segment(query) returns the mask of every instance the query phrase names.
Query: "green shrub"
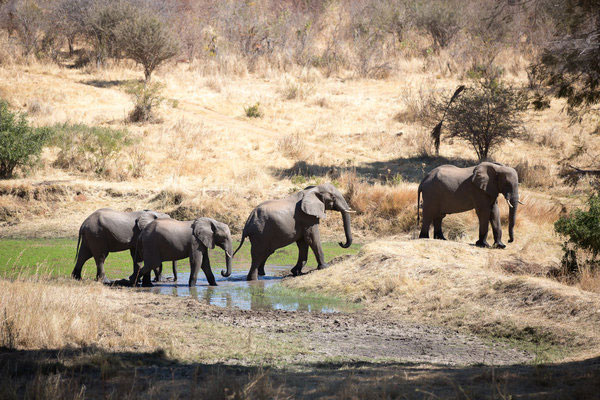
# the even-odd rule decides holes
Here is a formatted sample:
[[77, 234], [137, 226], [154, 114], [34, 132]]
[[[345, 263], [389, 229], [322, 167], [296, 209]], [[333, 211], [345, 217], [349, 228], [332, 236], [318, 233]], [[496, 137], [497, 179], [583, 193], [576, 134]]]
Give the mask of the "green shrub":
[[33, 128], [28, 123], [25, 114], [9, 111], [8, 104], [4, 101], [0, 100], [0, 179], [12, 178], [15, 168], [30, 166], [36, 161], [44, 145], [47, 141], [50, 135], [50, 131], [45, 128]]
[[576, 209], [568, 215], [560, 218], [554, 225], [556, 232], [568, 238], [568, 242], [576, 247], [590, 252], [595, 260], [600, 250], [600, 193], [596, 193], [589, 198], [587, 203], [588, 209], [587, 211]]
[[54, 165], [61, 168], [78, 170], [82, 172], [93, 172], [98, 175], [106, 175], [109, 165], [119, 154], [124, 147], [130, 145], [132, 142], [127, 131], [105, 127], [93, 127], [82, 124], [73, 124], [66, 123], [53, 126], [54, 133], [53, 144], [60, 149]]
[[162, 103], [164, 99], [161, 95], [164, 85], [157, 82], [129, 82], [124, 90], [131, 96], [134, 101], [134, 108], [129, 115], [129, 120], [132, 122], [146, 122], [155, 120], [154, 110]]
[[258, 102], [251, 106], [245, 107], [244, 106], [244, 110], [247, 117], [252, 118], [261, 118], [263, 117], [263, 113], [261, 109], [260, 108], [260, 102], [259, 104]]

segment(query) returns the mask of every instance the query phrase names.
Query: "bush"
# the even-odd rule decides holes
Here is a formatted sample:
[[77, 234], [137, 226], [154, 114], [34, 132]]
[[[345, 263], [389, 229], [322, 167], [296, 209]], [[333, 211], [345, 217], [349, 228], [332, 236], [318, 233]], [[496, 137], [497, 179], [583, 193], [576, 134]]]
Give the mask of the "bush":
[[556, 221], [554, 226], [556, 232], [568, 238], [568, 242], [576, 247], [590, 252], [595, 260], [600, 250], [600, 193], [595, 193], [589, 198], [587, 203], [588, 209], [587, 211], [576, 209], [568, 215], [560, 218]]
[[118, 130], [106, 127], [93, 127], [82, 124], [70, 124], [66, 123], [53, 126], [54, 133], [53, 144], [60, 149], [54, 165], [61, 168], [78, 170], [82, 172], [93, 172], [98, 175], [105, 175], [108, 171], [109, 164], [116, 159], [122, 149], [132, 143], [127, 130]]
[[29, 166], [33, 164], [38, 157], [44, 145], [50, 136], [50, 130], [43, 128], [34, 128], [28, 125], [25, 114], [9, 111], [8, 104], [4, 101], [0, 100], [0, 179], [12, 178], [15, 168]]
[[460, 10], [464, 8], [463, 4], [437, 0], [435, 1], [427, 1], [420, 3], [417, 9], [417, 25], [428, 32], [431, 36], [436, 49], [447, 47], [455, 36], [460, 30]]
[[119, 44], [119, 48], [127, 58], [129, 58], [142, 65], [144, 69], [145, 80], [150, 81], [152, 72], [161, 64], [165, 61], [175, 56], [178, 51], [178, 45], [170, 31], [168, 30], [165, 22], [149, 10], [133, 12], [133, 15], [119, 23], [115, 30], [115, 35]]
[[134, 99], [134, 108], [129, 115], [129, 120], [132, 122], [147, 122], [155, 119], [154, 110], [161, 104], [164, 99], [161, 95], [161, 92], [164, 87], [163, 84], [156, 82], [133, 82], [126, 86], [125, 91]]
[[263, 117], [263, 113], [261, 109], [260, 108], [260, 102], [259, 104], [258, 102], [251, 106], [245, 107], [244, 106], [245, 115], [250, 118], [261, 118]]
[[[445, 120], [448, 132], [447, 136], [459, 138], [471, 144], [480, 160], [487, 159], [490, 151], [501, 144], [506, 140], [521, 137], [522, 113], [525, 109], [527, 104], [525, 97], [519, 92], [505, 85], [496, 77], [488, 76], [479, 81], [475, 87], [468, 88], [458, 97], [454, 101], [448, 109]], [[445, 100], [435, 103], [436, 114], [442, 115], [447, 106]]]

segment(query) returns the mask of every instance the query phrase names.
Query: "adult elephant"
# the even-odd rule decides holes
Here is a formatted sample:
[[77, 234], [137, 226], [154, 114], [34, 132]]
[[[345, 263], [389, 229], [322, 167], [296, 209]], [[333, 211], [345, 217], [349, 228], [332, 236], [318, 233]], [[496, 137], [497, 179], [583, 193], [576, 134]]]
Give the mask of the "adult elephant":
[[510, 207], [509, 216], [509, 242], [514, 242], [514, 228], [519, 201], [517, 172], [513, 168], [497, 163], [483, 162], [477, 166], [465, 168], [461, 168], [451, 165], [442, 165], [430, 171], [421, 182], [418, 189], [418, 205], [419, 207], [421, 192], [423, 197], [422, 205], [423, 217], [420, 238], [428, 238], [430, 223], [434, 225], [434, 238], [445, 240], [442, 230], [442, 220], [448, 214], [458, 213], [475, 209], [479, 220], [479, 238], [475, 245], [482, 247], [489, 247], [487, 242], [488, 224], [491, 223], [494, 239], [494, 246], [500, 248], [506, 248], [502, 241], [502, 232], [500, 222], [500, 216], [497, 198], [499, 194], [504, 195]]
[[216, 282], [210, 266], [208, 249], [212, 249], [217, 245], [225, 251], [227, 271], [221, 271], [222, 276], [228, 277], [231, 273], [232, 243], [230, 231], [227, 225], [210, 218], [199, 218], [193, 221], [180, 221], [169, 219], [158, 219], [151, 222], [144, 228], [139, 236], [136, 253], [142, 254], [144, 265], [136, 275], [130, 277], [130, 285], [137, 284], [139, 276], [143, 277], [142, 286], [152, 286], [150, 275], [151, 270], [159, 267], [163, 261], [174, 261], [186, 258], [190, 259], [191, 272], [188, 284], [190, 287], [195, 286], [199, 269], [203, 270], [210, 285], [217, 286]]
[[264, 266], [267, 259], [275, 250], [295, 242], [299, 250], [298, 261], [291, 271], [294, 276], [300, 275], [307, 260], [309, 245], [314, 253], [320, 270], [327, 267], [320, 242], [319, 223], [326, 215], [326, 210], [336, 210], [342, 214], [346, 239], [346, 243], [339, 243], [341, 247], [347, 248], [352, 244], [352, 239], [349, 215], [352, 211], [341, 193], [331, 183], [314, 186], [310, 186], [284, 199], [273, 200], [262, 203], [252, 211], [246, 222], [243, 232], [241, 242], [236, 252], [241, 248], [247, 236], [251, 243], [251, 266], [246, 280], [256, 280], [259, 275], [264, 275]]
[[[84, 264], [87, 260], [93, 257], [95, 261], [97, 269], [96, 279], [108, 282], [104, 269], [104, 263], [108, 253], [129, 250], [133, 260], [134, 274], [140, 267], [141, 257], [135, 257], [135, 248], [139, 234], [143, 228], [155, 219], [170, 219], [169, 215], [162, 213], [148, 210], [129, 212], [123, 212], [108, 208], [102, 208], [94, 212], [84, 220], [79, 230], [76, 258], [76, 263], [71, 276], [76, 279], [81, 279], [81, 271]], [[174, 279], [177, 280], [176, 262], [173, 266]]]

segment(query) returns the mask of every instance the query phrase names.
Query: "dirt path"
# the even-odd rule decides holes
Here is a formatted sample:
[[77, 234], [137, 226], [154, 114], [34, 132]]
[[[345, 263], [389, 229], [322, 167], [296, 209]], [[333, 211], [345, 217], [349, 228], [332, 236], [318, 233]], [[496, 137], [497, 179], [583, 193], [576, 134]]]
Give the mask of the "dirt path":
[[351, 313], [313, 313], [305, 311], [265, 310], [242, 310], [237, 308], [212, 306], [190, 298], [177, 298], [162, 295], [147, 305], [154, 310], [147, 310], [155, 316], [173, 319], [173, 308], [164, 304], [180, 301], [186, 303], [186, 307], [176, 307], [188, 318], [204, 319], [235, 327], [247, 328], [270, 337], [292, 341], [297, 340], [305, 345], [310, 351], [289, 361], [293, 363], [315, 362], [333, 358], [376, 361], [391, 360], [403, 362], [432, 363], [447, 365], [469, 365], [474, 364], [497, 365], [506, 365], [527, 362], [533, 359], [530, 354], [495, 343], [488, 343], [477, 337], [463, 334], [444, 328], [410, 323], [379, 314], [375, 316], [364, 310]]

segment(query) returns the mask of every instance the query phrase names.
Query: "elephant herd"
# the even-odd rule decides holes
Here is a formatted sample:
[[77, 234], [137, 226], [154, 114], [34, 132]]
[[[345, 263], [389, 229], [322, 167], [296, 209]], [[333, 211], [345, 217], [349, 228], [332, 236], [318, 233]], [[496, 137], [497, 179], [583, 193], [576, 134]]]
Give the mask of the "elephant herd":
[[[155, 271], [156, 279], [160, 281], [163, 261], [172, 261], [174, 277], [177, 281], [176, 261], [189, 257], [191, 270], [188, 285], [195, 286], [199, 269], [203, 271], [210, 285], [216, 286], [207, 251], [217, 246], [225, 251], [226, 269], [220, 273], [226, 278], [232, 273], [232, 259], [248, 237], [251, 243], [251, 265], [246, 280], [255, 280], [264, 273], [264, 266], [269, 256], [279, 249], [295, 242], [299, 249], [298, 261], [291, 271], [294, 276], [300, 275], [307, 260], [309, 246], [314, 253], [319, 269], [327, 268], [320, 240], [319, 221], [325, 217], [326, 209], [341, 212], [346, 239], [339, 245], [346, 249], [353, 243], [349, 215], [353, 212], [339, 190], [333, 184], [328, 183], [306, 188], [285, 198], [263, 202], [251, 212], [244, 226], [239, 247], [233, 252], [231, 234], [228, 225], [205, 216], [188, 222], [171, 219], [167, 214], [148, 210], [131, 212], [122, 212], [107, 208], [99, 209], [86, 218], [79, 230], [76, 261], [72, 276], [80, 280], [82, 268], [87, 260], [93, 257], [97, 267], [96, 279], [108, 282], [104, 270], [104, 262], [108, 253], [129, 250], [133, 261], [133, 274], [125, 281], [134, 287], [142, 279], [142, 286], [152, 286], [150, 272]], [[460, 168], [450, 165], [443, 165], [434, 169], [425, 176], [418, 187], [417, 219], [420, 220], [419, 207], [422, 198], [423, 217], [420, 238], [429, 238], [429, 227], [433, 222], [435, 239], [445, 239], [442, 232], [442, 220], [446, 215], [475, 209], [479, 222], [479, 239], [476, 246], [487, 247], [488, 222], [492, 225], [494, 247], [504, 248], [497, 198], [499, 194], [504, 195], [509, 205], [509, 242], [513, 241], [517, 205], [519, 201], [517, 172], [512, 168], [496, 163], [484, 162], [474, 167]]]

